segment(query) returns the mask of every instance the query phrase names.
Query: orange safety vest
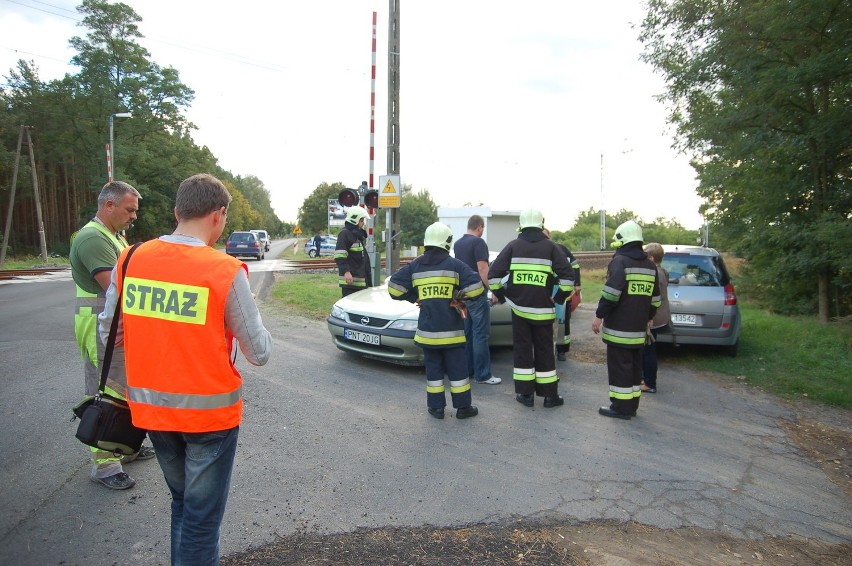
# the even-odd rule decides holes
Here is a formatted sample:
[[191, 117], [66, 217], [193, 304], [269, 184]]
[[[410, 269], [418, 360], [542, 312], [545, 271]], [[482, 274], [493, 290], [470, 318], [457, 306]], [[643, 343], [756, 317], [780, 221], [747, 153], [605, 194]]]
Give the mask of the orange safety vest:
[[[127, 387], [127, 398], [134, 426], [150, 430], [196, 433], [229, 429], [239, 425], [242, 417], [241, 377], [230, 358], [233, 337], [224, 325], [225, 303], [234, 279], [240, 268], [247, 270], [245, 264], [210, 247], [197, 247], [152, 240], [139, 247], [130, 260], [126, 274], [117, 273], [117, 283], [122, 290], [122, 309]], [[128, 250], [124, 250], [117, 263], [120, 267]]]

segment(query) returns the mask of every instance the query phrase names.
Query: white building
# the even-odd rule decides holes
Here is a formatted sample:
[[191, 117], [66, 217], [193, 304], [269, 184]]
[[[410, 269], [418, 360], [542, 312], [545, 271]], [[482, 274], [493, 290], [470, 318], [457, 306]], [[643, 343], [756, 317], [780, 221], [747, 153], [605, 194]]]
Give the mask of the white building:
[[517, 237], [517, 233], [520, 211], [492, 211], [490, 207], [478, 206], [457, 208], [443, 207], [438, 207], [438, 220], [451, 228], [454, 242], [467, 233], [467, 222], [471, 215], [478, 214], [484, 218], [485, 228], [482, 236], [488, 246], [490, 251], [497, 252], [501, 251], [506, 244]]

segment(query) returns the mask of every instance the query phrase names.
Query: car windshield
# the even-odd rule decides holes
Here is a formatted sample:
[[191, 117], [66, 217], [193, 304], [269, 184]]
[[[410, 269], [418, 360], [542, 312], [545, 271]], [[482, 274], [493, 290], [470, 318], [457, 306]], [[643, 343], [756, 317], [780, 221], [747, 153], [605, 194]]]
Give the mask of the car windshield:
[[669, 285], [676, 285], [718, 287], [727, 284], [728, 280], [727, 275], [718, 258], [710, 256], [668, 253], [663, 257], [662, 266], [669, 272]]

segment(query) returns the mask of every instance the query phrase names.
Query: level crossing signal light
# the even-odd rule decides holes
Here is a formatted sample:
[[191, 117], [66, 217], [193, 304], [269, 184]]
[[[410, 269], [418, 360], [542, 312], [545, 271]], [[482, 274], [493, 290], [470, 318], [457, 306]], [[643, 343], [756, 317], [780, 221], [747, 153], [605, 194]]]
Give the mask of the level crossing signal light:
[[338, 200], [339, 204], [344, 207], [349, 207], [358, 205], [360, 201], [360, 197], [356, 191], [350, 188], [345, 188], [339, 193]]
[[367, 189], [364, 194], [364, 202], [365, 206], [371, 209], [378, 208], [379, 198], [378, 191], [375, 189]]

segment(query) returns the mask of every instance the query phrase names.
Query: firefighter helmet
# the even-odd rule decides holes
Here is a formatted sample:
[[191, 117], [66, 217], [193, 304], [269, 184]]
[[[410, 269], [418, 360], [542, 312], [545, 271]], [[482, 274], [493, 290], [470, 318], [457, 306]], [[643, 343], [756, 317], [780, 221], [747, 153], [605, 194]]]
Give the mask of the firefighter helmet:
[[356, 225], [363, 219], [367, 219], [367, 213], [364, 209], [359, 206], [353, 206], [348, 210], [346, 218], [346, 222]]
[[452, 230], [447, 226], [439, 222], [436, 222], [427, 227], [424, 236], [424, 247], [432, 246], [441, 248], [449, 252], [453, 237]]
[[615, 232], [611, 246], [614, 248], [618, 248], [630, 242], [643, 242], [642, 227], [632, 219], [619, 225]]
[[525, 228], [537, 228], [542, 229], [544, 224], [543, 214], [539, 210], [533, 209], [527, 209], [520, 213], [519, 222], [519, 227], [522, 231]]

